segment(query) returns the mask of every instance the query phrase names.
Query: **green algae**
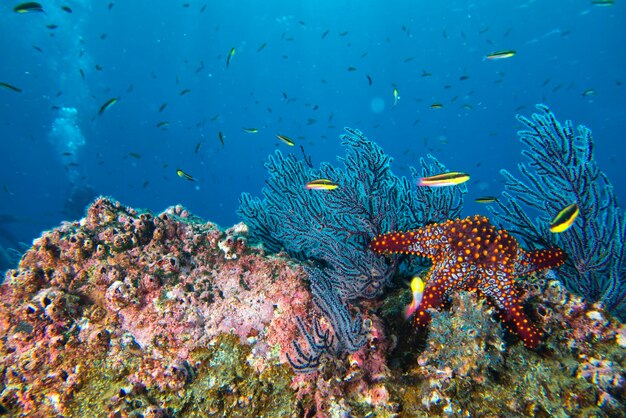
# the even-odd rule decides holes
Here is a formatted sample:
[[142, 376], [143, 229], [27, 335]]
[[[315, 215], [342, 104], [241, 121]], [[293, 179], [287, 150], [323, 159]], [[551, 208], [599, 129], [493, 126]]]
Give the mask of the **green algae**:
[[79, 365], [83, 369], [84, 382], [76, 393], [69, 408], [69, 416], [101, 416], [116, 412], [132, 416], [142, 414], [150, 406], [162, 408], [169, 414], [177, 416], [227, 416], [231, 417], [266, 416], [276, 417], [297, 415], [300, 409], [294, 390], [290, 388], [293, 373], [287, 365], [269, 365], [261, 374], [254, 370], [247, 361], [251, 354], [251, 347], [239, 343], [238, 337], [223, 333], [211, 346], [193, 351], [189, 361], [191, 371], [183, 388], [179, 390], [166, 390], [148, 386], [136, 390], [128, 380], [128, 376], [140, 367], [143, 353], [137, 350], [125, 353], [124, 361], [120, 363], [105, 357]]
[[80, 364], [76, 367], [85, 371], [82, 379], [84, 383], [80, 387], [74, 396], [68, 407], [69, 416], [101, 416], [110, 412], [110, 399], [119, 394], [121, 389], [129, 386], [125, 379], [134, 368], [139, 366], [140, 358], [130, 356], [122, 365], [122, 367], [115, 367], [110, 360], [105, 357]]
[[210, 415], [235, 417], [258, 416], [292, 416], [298, 413], [298, 403], [295, 393], [290, 387], [293, 372], [287, 365], [270, 365], [261, 373], [257, 373], [247, 361], [251, 353], [251, 347], [240, 343], [236, 336], [229, 334], [222, 334], [211, 347], [193, 352], [191, 362], [200, 364], [191, 383], [185, 387], [186, 395], [178, 405], [171, 405], [185, 415]]

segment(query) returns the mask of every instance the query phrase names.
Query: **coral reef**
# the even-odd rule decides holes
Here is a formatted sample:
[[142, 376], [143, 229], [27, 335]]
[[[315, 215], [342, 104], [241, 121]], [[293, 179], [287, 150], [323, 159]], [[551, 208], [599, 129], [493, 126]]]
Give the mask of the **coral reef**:
[[[497, 208], [490, 207], [494, 215], [494, 220], [525, 241], [526, 245], [558, 246], [566, 252], [568, 260], [563, 267], [565, 285], [572, 291], [580, 294], [591, 301], [602, 301], [612, 313], [624, 320], [626, 315], [626, 212], [619, 207], [611, 183], [598, 167], [593, 156], [593, 141], [591, 129], [579, 125], [575, 131], [571, 121], [560, 124], [547, 106], [536, 105], [540, 113], [532, 114], [532, 120], [518, 114], [517, 119], [527, 128], [518, 132], [520, 140], [529, 148], [522, 153], [531, 163], [517, 165], [525, 181], [520, 180], [506, 170], [500, 171], [506, 178], [505, 199], [496, 201]], [[560, 210], [573, 203], [577, 204], [580, 211], [578, 218], [570, 228], [563, 233], [555, 234], [549, 232], [549, 222]], [[529, 217], [539, 214], [534, 221]]]
[[[109, 199], [99, 198], [89, 209], [85, 218], [44, 233], [26, 252], [17, 269], [8, 271], [0, 290], [0, 412], [15, 416], [81, 416], [138, 417], [202, 416], [304, 416], [308, 417], [359, 416], [589, 416], [618, 415], [626, 405], [626, 328], [597, 305], [586, 305], [580, 297], [571, 295], [556, 279], [538, 275], [520, 282], [520, 298], [529, 317], [547, 333], [539, 350], [529, 350], [503, 332], [500, 322], [493, 320], [492, 308], [474, 294], [461, 291], [450, 294], [451, 310], [433, 311], [429, 333], [415, 333], [401, 315], [410, 290], [390, 287], [384, 298], [362, 300], [360, 317], [350, 310], [349, 326], [359, 325], [360, 348], [345, 356], [322, 356], [313, 374], [295, 373], [286, 357], [298, 357], [291, 343], [298, 334], [299, 322], [316, 325], [309, 331], [315, 345], [319, 336], [331, 338], [331, 322], [312, 307], [314, 297], [303, 279], [321, 271], [304, 271], [311, 268], [283, 254], [268, 254], [261, 248], [248, 245], [245, 225], [239, 224], [224, 231], [195, 217], [178, 205], [156, 216], [131, 209]], [[316, 284], [328, 285], [322, 277]]]
[[544, 350], [534, 351], [526, 350], [518, 344], [510, 346], [496, 322], [492, 320], [491, 307], [471, 293], [462, 292], [453, 296], [451, 311], [434, 312], [426, 346], [418, 358], [418, 365], [410, 368], [406, 376], [416, 382], [403, 392], [403, 411], [410, 416], [425, 416], [424, 409], [432, 416], [620, 416], [626, 403], [626, 389], [623, 383], [626, 367], [626, 350], [616, 337], [625, 331], [626, 327], [617, 320], [607, 320], [600, 324], [594, 317], [595, 307], [585, 304], [579, 297], [571, 295], [557, 280], [535, 277], [522, 286], [540, 328], [547, 330]]
[[[139, 212], [101, 197], [89, 208], [86, 218], [44, 234], [23, 257], [17, 270], [10, 270], [0, 290], [2, 297], [0, 328], [4, 337], [1, 344], [3, 379], [2, 402], [6, 408], [48, 415], [84, 415], [89, 411], [125, 413], [135, 412], [149, 416], [193, 409], [201, 406], [182, 403], [184, 396], [192, 396], [208, 410], [237, 411], [229, 405], [218, 406], [230, 397], [241, 411], [263, 411], [273, 403], [271, 394], [280, 387], [263, 388], [276, 378], [289, 386], [285, 354], [296, 334], [295, 316], [305, 316], [310, 307], [310, 296], [299, 277], [303, 270], [282, 257], [262, 257], [258, 250], [248, 248], [243, 237], [245, 230], [240, 224], [224, 234], [214, 224], [200, 222], [181, 207], [174, 207], [157, 216]], [[215, 365], [233, 376], [215, 377], [212, 370]], [[202, 378], [210, 373], [213, 384]], [[295, 401], [283, 407], [290, 411]], [[168, 402], [155, 402], [160, 396]]]
[[[263, 192], [264, 200], [243, 193], [239, 214], [250, 227], [252, 240], [261, 242], [268, 251], [275, 252], [283, 249], [301, 261], [315, 262], [315, 267], [307, 270], [316, 307], [330, 325], [329, 336], [319, 332], [319, 324], [314, 323], [309, 332], [300, 320], [305, 348], [296, 341], [294, 346], [298, 356], [292, 364], [297, 370], [310, 371], [318, 365], [320, 356], [325, 353], [337, 355], [358, 350], [365, 341], [359, 315], [350, 314], [361, 300], [380, 296], [384, 287], [400, 266], [401, 260], [395, 257], [390, 263], [367, 249], [367, 244], [372, 237], [392, 229], [415, 227], [431, 222], [441, 222], [460, 213], [466, 186], [449, 189], [432, 190], [414, 187], [419, 172], [412, 168], [413, 181], [395, 176], [391, 170], [392, 159], [377, 145], [357, 130], [345, 128], [346, 132], [341, 138], [347, 156], [341, 159], [343, 169], [324, 163], [316, 169], [290, 155], [285, 156], [278, 150], [266, 165], [270, 176]], [[421, 159], [423, 176], [438, 174], [446, 168], [430, 155], [427, 160]], [[307, 190], [304, 185], [317, 179], [327, 179], [339, 186], [330, 191]]]

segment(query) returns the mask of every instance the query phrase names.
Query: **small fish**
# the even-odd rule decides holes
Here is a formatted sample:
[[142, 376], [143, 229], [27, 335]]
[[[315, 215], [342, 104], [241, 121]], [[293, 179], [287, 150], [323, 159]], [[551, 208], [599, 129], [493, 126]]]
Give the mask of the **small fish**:
[[79, 73], [80, 73], [82, 79], [84, 80], [85, 78], [85, 73], [83, 69], [79, 69]]
[[371, 86], [373, 82], [371, 77], [370, 75], [366, 75], [368, 82], [369, 86]]
[[328, 30], [326, 30], [326, 32], [325, 30], [321, 36], [321, 39], [323, 39], [328, 35], [330, 31]]
[[492, 203], [496, 201], [497, 201], [497, 197], [491, 196], [482, 196], [484, 197], [479, 197], [475, 199], [475, 202], [485, 204]]
[[202, 143], [202, 141], [199, 141], [196, 145], [194, 151], [194, 152], [196, 155], [199, 151], [201, 147]]
[[428, 77], [432, 76], [432, 73], [425, 71], [427, 70], [422, 70], [422, 72], [421, 76], [424, 77]]
[[227, 57], [226, 63], [226, 67], [229, 68], [229, 65], [232, 58], [235, 54], [235, 49], [236, 48], [232, 47]]
[[31, 46], [36, 50], [41, 53], [43, 53], [43, 50], [39, 47], [35, 45]]
[[158, 128], [163, 128], [169, 126], [169, 122], [167, 121], [161, 121], [156, 124], [157, 129]]
[[412, 280], [410, 285], [412, 296], [412, 300], [410, 304], [405, 307], [404, 312], [404, 318], [408, 320], [419, 307], [421, 303], [423, 297], [424, 287], [424, 283], [420, 277], [416, 276]]
[[262, 43], [258, 48], [256, 52], [259, 52], [263, 50], [267, 45], [266, 43]]
[[397, 105], [398, 101], [400, 98], [398, 90], [395, 86], [393, 89], [393, 95], [394, 99], [393, 106], [395, 107]]
[[0, 83], [0, 87], [16, 92], [21, 92], [23, 91], [19, 88], [7, 83], [1, 82]]
[[242, 131], [246, 133], [255, 134], [259, 132], [259, 129], [255, 128], [242, 128]]
[[224, 137], [222, 132], [220, 130], [218, 133], [219, 140], [222, 146], [223, 149], [224, 147]]
[[340, 186], [338, 184], [328, 179], [321, 178], [309, 182], [304, 186], [308, 190], [333, 190]]
[[191, 176], [180, 169], [178, 169], [177, 168], [176, 173], [179, 177], [189, 181], [195, 181], [195, 179]]
[[279, 135], [276, 135], [277, 138], [285, 143], [290, 146], [294, 146], [295, 144], [295, 142], [293, 140], [286, 136], [278, 134]]
[[614, 5], [614, 0], [592, 0], [592, 5], [599, 6], [610, 6]]
[[550, 223], [550, 231], [554, 233], [560, 233], [565, 231], [570, 228], [573, 223], [579, 214], [579, 209], [578, 204], [574, 203], [567, 206], [558, 213]]
[[419, 186], [440, 187], [456, 185], [464, 183], [470, 179], [470, 177], [468, 174], [460, 172], [449, 172], [427, 177], [421, 178], [418, 183]]
[[357, 71], [357, 68], [355, 67], [348, 67], [347, 71], [350, 72]]
[[51, 30], [57, 29], [58, 27], [58, 25], [54, 24], [49, 24], [45, 26], [47, 27], [46, 28], [50, 29]]
[[23, 14], [24, 13], [40, 12], [44, 12], [42, 5], [36, 2], [27, 2], [18, 5], [13, 8], [14, 12]]
[[597, 92], [593, 89], [586, 89], [582, 94], [583, 98], [584, 97], [594, 96], [596, 93]]
[[62, 10], [68, 13], [72, 13], [73, 12], [72, 9], [68, 6], [65, 5], [61, 7]]
[[167, 106], [167, 102], [164, 102], [164, 103], [160, 105], [158, 112], [162, 112]]
[[185, 95], [191, 92], [191, 89], [186, 89], [182, 90], [179, 94], [181, 96]]
[[516, 55], [516, 51], [512, 50], [504, 50], [500, 51], [497, 51], [492, 53], [485, 56], [485, 59], [490, 60], [498, 60], [503, 59], [510, 58]]
[[129, 152], [128, 154], [129, 156], [134, 158], [137, 159], [141, 159], [141, 155], [137, 153], [133, 152]]
[[103, 67], [101, 65], [97, 64], [96, 63], [95, 68], [98, 71], [102, 71], [103, 69]]
[[99, 108], [98, 114], [101, 115], [107, 110], [118, 102], [119, 98], [112, 98], [108, 100]]
[[439, 103], [434, 103], [430, 105], [430, 108], [433, 109], [439, 109], [443, 108], [443, 104]]

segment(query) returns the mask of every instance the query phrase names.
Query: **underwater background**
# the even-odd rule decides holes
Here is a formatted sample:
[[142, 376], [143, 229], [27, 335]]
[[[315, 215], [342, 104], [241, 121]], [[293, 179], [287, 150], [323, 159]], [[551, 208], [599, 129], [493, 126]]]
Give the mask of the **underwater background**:
[[159, 1], [91, 1], [2, 2], [0, 17], [0, 273], [5, 271], [0, 293], [0, 415], [145, 417], [204, 416], [260, 417], [623, 416], [626, 409], [626, 225], [623, 157], [625, 150], [626, 11], [622, 0], [433, 2], [319, 1], [315, 2]]
[[[563, 120], [568, 119], [593, 129], [595, 158], [600, 169], [611, 179], [619, 202], [626, 201], [622, 163], [624, 152], [626, 56], [623, 52], [626, 18], [624, 3], [618, 0], [599, 7], [591, 1], [456, 1], [447, 3], [403, 1], [230, 2], [161, 0], [124, 2], [41, 1], [44, 12], [15, 13], [11, 1], [0, 5], [0, 100], [0, 248], [17, 248], [62, 222], [81, 218], [88, 203], [97, 195], [110, 195], [127, 205], [159, 211], [172, 204], [182, 204], [195, 214], [226, 227], [238, 221], [236, 213], [242, 191], [258, 195], [267, 177], [264, 162], [275, 149], [311, 157], [315, 166], [326, 160], [335, 164], [344, 125], [358, 128], [394, 158], [393, 172], [407, 176], [408, 168], [430, 152], [450, 169], [471, 174], [463, 215], [487, 214], [486, 207], [473, 202], [476, 197], [499, 194], [503, 188], [502, 167], [514, 173], [522, 158], [515, 113], [530, 116], [536, 103], [545, 103]], [[499, 60], [486, 59], [489, 53], [513, 49], [515, 56]], [[296, 143], [291, 148], [275, 135], [286, 135]], [[194, 182], [177, 175], [177, 168], [193, 178]]]

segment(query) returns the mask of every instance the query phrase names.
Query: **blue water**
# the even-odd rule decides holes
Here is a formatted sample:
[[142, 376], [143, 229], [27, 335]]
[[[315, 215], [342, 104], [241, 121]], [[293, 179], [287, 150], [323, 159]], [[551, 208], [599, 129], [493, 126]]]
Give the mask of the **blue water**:
[[[266, 176], [263, 164], [274, 149], [301, 154], [300, 144], [316, 165], [343, 155], [338, 139], [344, 125], [358, 128], [395, 158], [394, 171], [401, 176], [424, 155], [432, 153], [452, 170], [471, 173], [466, 214], [488, 212], [473, 202], [474, 197], [500, 194], [502, 187], [501, 167], [516, 172], [516, 164], [523, 161], [514, 114], [531, 115], [537, 102], [548, 104], [560, 120], [570, 119], [593, 129], [597, 162], [612, 180], [622, 206], [626, 200], [622, 159], [626, 149], [626, 63], [625, 44], [626, 3], [620, 0], [610, 7], [594, 7], [590, 1], [458, 1], [454, 2], [414, 1], [189, 1], [154, 0], [116, 2], [42, 1], [45, 13], [14, 14], [15, 2], [0, 5], [0, 81], [21, 88], [22, 92], [0, 89], [0, 247], [14, 247], [61, 223], [81, 217], [86, 203], [96, 194], [109, 195], [130, 206], [159, 211], [172, 204], [182, 204], [196, 214], [226, 227], [238, 221], [235, 213], [242, 190], [259, 195]], [[509, 49], [518, 51], [515, 57], [497, 61], [483, 60], [488, 53]], [[289, 136], [298, 143], [292, 149], [275, 138], [276, 133]], [[175, 175], [178, 167], [198, 180], [190, 182]], [[99, 115], [100, 106], [115, 96], [119, 101]], [[225, 64], [230, 48], [236, 48], [228, 69]], [[243, 128], [259, 128], [258, 134], [243, 133]], [[400, 97], [394, 107], [393, 90], [395, 85]], [[443, 109], [431, 109], [432, 103], [443, 103]], [[162, 120], [170, 123], [166, 128], [155, 127]], [[63, 4], [72, 8], [71, 14], [60, 9]], [[595, 94], [583, 95], [590, 88]]]

